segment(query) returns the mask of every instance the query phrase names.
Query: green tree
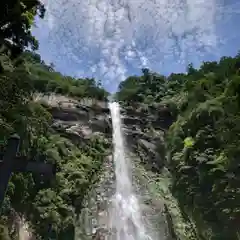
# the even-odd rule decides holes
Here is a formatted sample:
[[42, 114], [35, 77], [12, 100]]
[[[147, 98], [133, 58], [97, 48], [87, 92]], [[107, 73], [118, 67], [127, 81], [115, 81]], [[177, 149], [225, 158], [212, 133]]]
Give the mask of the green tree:
[[[31, 26], [34, 22], [34, 18], [37, 14], [43, 18], [45, 10], [43, 5], [40, 1], [36, 0], [31, 1], [23, 0], [3, 0], [0, 4], [0, 47], [6, 46], [10, 47], [12, 55], [15, 56], [24, 50], [24, 48], [29, 46], [34, 49], [38, 49], [38, 43], [36, 39], [32, 35], [30, 30]], [[11, 46], [10, 46], [9, 42], [10, 40]]]

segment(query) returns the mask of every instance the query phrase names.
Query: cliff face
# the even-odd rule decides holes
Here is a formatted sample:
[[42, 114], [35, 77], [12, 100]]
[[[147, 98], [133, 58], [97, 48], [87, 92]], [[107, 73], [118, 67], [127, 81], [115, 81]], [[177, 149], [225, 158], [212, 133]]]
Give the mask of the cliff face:
[[[172, 122], [174, 118], [167, 109], [163, 106], [158, 109], [147, 109], [140, 106], [136, 107], [126, 107], [122, 108], [122, 116], [123, 130], [127, 143], [127, 149], [133, 163], [133, 176], [134, 188], [137, 195], [139, 197], [146, 227], [152, 235], [153, 239], [195, 239], [194, 227], [188, 220], [184, 219], [176, 201], [172, 195], [169, 188], [171, 181], [171, 176], [166, 167], [166, 157], [164, 140], [165, 132]], [[80, 102], [73, 100], [59, 97], [45, 98], [45, 101], [51, 106], [49, 110], [53, 116], [53, 129], [58, 132], [63, 136], [69, 138], [73, 143], [81, 146], [85, 146], [89, 144], [89, 139], [94, 136], [102, 136], [108, 143], [110, 148], [108, 150], [98, 179], [85, 197], [80, 213], [75, 215], [75, 236], [79, 239], [90, 239], [94, 236], [97, 239], [108, 234], [107, 230], [109, 217], [108, 211], [111, 205], [110, 199], [114, 192], [115, 187], [114, 180], [114, 165], [111, 152], [111, 121], [108, 108], [107, 103], [93, 102], [89, 100], [85, 100]]]
[[45, 96], [40, 99], [41, 102], [49, 105], [48, 111], [52, 114], [54, 120], [52, 125], [53, 129], [59, 132], [59, 133], [67, 135], [73, 142], [82, 143], [84, 144], [84, 140], [90, 139], [93, 136], [100, 133], [107, 137], [111, 137], [111, 126], [109, 114], [109, 110], [106, 102], [95, 101], [91, 99], [84, 99], [80, 101], [61, 96], [54, 96], [49, 97]]
[[[105, 239], [112, 232], [108, 230], [109, 220], [109, 210], [111, 206], [111, 198], [115, 191], [115, 185], [114, 162], [112, 156], [112, 131], [111, 120], [107, 102], [102, 102], [86, 99], [79, 101], [61, 96], [39, 96], [36, 101], [41, 102], [52, 115], [51, 132], [54, 137], [57, 133], [58, 138], [53, 138], [53, 144], [50, 153], [54, 155], [58, 154], [62, 155], [58, 163], [58, 171], [55, 186], [50, 186], [34, 195], [36, 209], [33, 216], [29, 215], [27, 219], [32, 222], [36, 221], [37, 225], [31, 224], [34, 235], [38, 234], [43, 237], [48, 237], [64, 239], [67, 235], [68, 239]], [[132, 172], [134, 189], [140, 203], [145, 226], [152, 239], [173, 240], [183, 240], [198, 239], [194, 224], [182, 213], [177, 201], [173, 196], [170, 189], [171, 183], [171, 175], [168, 170], [165, 146], [165, 132], [174, 120], [169, 110], [163, 106], [149, 108], [142, 105], [123, 107], [121, 111], [123, 132], [125, 137], [127, 154], [131, 159], [133, 166]], [[95, 152], [99, 144], [96, 139], [101, 142], [100, 147], [101, 151]], [[57, 153], [54, 149], [60, 144], [60, 148]], [[48, 222], [51, 223], [50, 233]], [[97, 160], [100, 155], [101, 159]]]

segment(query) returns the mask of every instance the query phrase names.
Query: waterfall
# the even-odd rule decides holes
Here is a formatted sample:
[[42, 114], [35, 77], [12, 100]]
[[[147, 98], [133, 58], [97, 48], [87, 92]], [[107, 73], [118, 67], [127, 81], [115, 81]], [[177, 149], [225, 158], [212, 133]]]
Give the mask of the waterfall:
[[28, 225], [24, 218], [20, 218], [19, 223], [19, 240], [30, 240], [32, 236], [32, 234], [31, 233]]
[[124, 140], [121, 127], [121, 122], [120, 107], [118, 103], [114, 102], [109, 104], [112, 120], [113, 133], [114, 155], [114, 160], [116, 180], [116, 190], [114, 195], [112, 199], [112, 207], [110, 213], [110, 226], [115, 234], [111, 239], [122, 240], [142, 240], [151, 239], [147, 234], [143, 223], [141, 214], [140, 207], [138, 200], [135, 194], [134, 194], [131, 177], [131, 164], [130, 160], [127, 156], [124, 145]]

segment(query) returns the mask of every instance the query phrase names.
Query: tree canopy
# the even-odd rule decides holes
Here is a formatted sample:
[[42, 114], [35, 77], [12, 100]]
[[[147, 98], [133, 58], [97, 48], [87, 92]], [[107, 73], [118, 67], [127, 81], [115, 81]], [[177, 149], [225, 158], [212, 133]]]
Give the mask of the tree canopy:
[[39, 15], [40, 17], [44, 17], [45, 10], [43, 5], [40, 1], [36, 0], [30, 0], [32, 1], [24, 0], [3, 0], [0, 4], [0, 46], [6, 45], [11, 46], [10, 49], [13, 55], [18, 54], [23, 51], [25, 47], [31, 47], [34, 49], [38, 49], [38, 43], [36, 39], [32, 35], [30, 30], [33, 23], [34, 23], [34, 19], [35, 15]]
[[240, 54], [234, 57], [223, 57], [217, 62], [203, 62], [199, 69], [195, 69], [190, 63], [186, 74], [172, 74], [168, 77], [157, 76], [149, 71], [139, 77], [135, 76], [129, 78], [119, 86], [119, 90], [115, 97], [125, 103], [133, 103], [137, 101], [148, 106], [158, 103], [167, 106], [176, 113], [176, 119], [167, 133], [168, 167], [172, 174], [172, 190], [179, 201], [184, 212], [191, 216], [197, 224], [201, 239], [221, 240], [226, 239], [239, 239], [239, 229], [240, 211], [239, 206], [240, 196], [239, 192], [240, 188], [239, 154], [240, 138], [240, 75], [239, 71], [240, 63]]

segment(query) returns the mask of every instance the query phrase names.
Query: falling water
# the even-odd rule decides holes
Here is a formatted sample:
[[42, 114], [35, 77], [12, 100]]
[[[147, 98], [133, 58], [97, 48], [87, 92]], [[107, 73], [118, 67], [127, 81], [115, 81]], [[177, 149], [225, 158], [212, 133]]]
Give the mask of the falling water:
[[19, 240], [30, 240], [32, 235], [30, 231], [29, 227], [27, 223], [24, 219], [21, 218], [19, 221]]
[[112, 229], [115, 230], [116, 235], [113, 239], [120, 240], [143, 240], [151, 238], [146, 234], [145, 228], [141, 219], [141, 213], [139, 204], [138, 200], [133, 191], [132, 182], [130, 176], [131, 163], [125, 152], [123, 136], [122, 135], [121, 124], [120, 107], [118, 103], [114, 102], [110, 104], [110, 108], [112, 120], [113, 132], [114, 154], [114, 158], [116, 179], [116, 191], [113, 197], [112, 202], [113, 203], [112, 210], [110, 216], [110, 224]]

